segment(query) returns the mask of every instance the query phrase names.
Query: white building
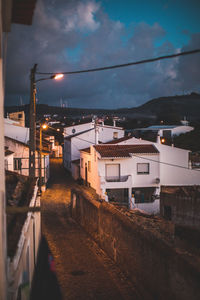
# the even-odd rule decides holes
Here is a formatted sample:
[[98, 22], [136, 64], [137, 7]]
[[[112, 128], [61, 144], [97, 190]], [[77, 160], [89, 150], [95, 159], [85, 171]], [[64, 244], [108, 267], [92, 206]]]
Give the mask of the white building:
[[172, 137], [177, 136], [181, 134], [184, 134], [193, 130], [194, 130], [194, 127], [190, 126], [182, 125], [155, 125], [144, 128], [136, 129], [142, 132], [150, 131], [155, 132], [161, 137]]
[[[27, 213], [25, 218], [20, 218], [19, 215], [15, 218], [15, 222], [13, 225], [13, 213], [10, 214], [8, 209], [8, 250], [7, 267], [8, 273], [7, 277], [8, 285], [8, 291], [7, 296], [5, 299], [9, 300], [22, 299], [30, 299], [30, 292], [32, 284], [35, 266], [37, 260], [39, 247], [41, 238], [41, 215], [40, 211], [30, 211]], [[40, 207], [40, 200], [37, 196], [38, 187], [34, 178], [31, 182], [35, 181], [35, 185], [33, 185], [32, 189], [29, 188], [30, 195], [32, 195], [31, 199], [27, 199], [28, 195], [26, 195], [27, 207], [33, 208]], [[20, 183], [22, 190], [21, 192], [23, 196], [23, 191], [24, 185], [27, 185], [27, 183], [32, 186], [27, 178], [26, 183], [23, 179]], [[12, 206], [8, 208], [14, 208]], [[16, 205], [18, 208], [20, 207]]]
[[4, 160], [5, 166], [5, 170], [12, 171], [14, 170], [14, 152], [9, 150], [8, 151], [8, 147], [5, 147], [5, 156]]
[[[65, 136], [64, 142], [63, 159], [64, 167], [70, 171], [74, 177], [77, 172], [77, 165], [72, 166], [73, 162], [80, 158], [80, 154], [79, 150], [88, 147], [95, 144], [108, 142], [108, 141], [124, 137], [124, 131], [121, 127], [117, 127], [98, 124], [96, 126], [92, 121], [91, 123], [81, 124], [82, 125], [73, 126], [66, 128], [64, 132]], [[76, 170], [74, 174], [75, 168]], [[80, 131], [83, 130], [85, 131]]]
[[[5, 137], [5, 145], [9, 151], [13, 152], [12, 158], [13, 156], [13, 164], [9, 159], [8, 164], [9, 167], [8, 170], [11, 170], [11, 165], [13, 165], [13, 171], [18, 173], [22, 175], [29, 176], [29, 146], [26, 144], [9, 137]], [[43, 179], [43, 181], [45, 184], [48, 180], [50, 175], [49, 164], [49, 152], [43, 149], [41, 157], [41, 175]], [[35, 155], [36, 163], [36, 177], [39, 177], [39, 151], [36, 151], [36, 157]]]
[[16, 23], [22, 24], [31, 25], [32, 21], [32, 18], [36, 2], [36, 0], [34, 0], [30, 3], [16, 1], [14, 6], [12, 0], [0, 0], [0, 126], [1, 130], [0, 139], [0, 153], [2, 154], [0, 160], [0, 299], [7, 299], [7, 276], [6, 253], [6, 225], [5, 202], [5, 178], [4, 173], [5, 169], [4, 152], [4, 122], [3, 118], [4, 114], [4, 99], [5, 77], [5, 66], [7, 35], [11, 28], [11, 23], [18, 22]]
[[[161, 186], [194, 185], [200, 184], [200, 173], [195, 170], [190, 169], [189, 156], [189, 151], [173, 147], [134, 138], [125, 138], [117, 141], [119, 144], [109, 144], [90, 146], [90, 149], [84, 149], [80, 151], [81, 163], [80, 173], [82, 179], [94, 189], [100, 197], [105, 199], [105, 191], [108, 195], [109, 200], [115, 200], [119, 202], [129, 203], [132, 194], [134, 194], [136, 206], [145, 210], [144, 203], [154, 201], [155, 196], [159, 196]], [[153, 212], [159, 212], [159, 199], [153, 206]]]

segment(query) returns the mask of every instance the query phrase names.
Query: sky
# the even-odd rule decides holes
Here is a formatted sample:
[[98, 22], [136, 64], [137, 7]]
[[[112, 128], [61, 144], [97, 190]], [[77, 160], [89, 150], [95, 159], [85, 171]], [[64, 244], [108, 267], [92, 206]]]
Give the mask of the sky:
[[[37, 0], [32, 26], [13, 24], [7, 40], [6, 85], [5, 105], [17, 105], [29, 103], [30, 85], [30, 70], [34, 64], [38, 63], [37, 72], [64, 72], [88, 69], [126, 63], [200, 48], [200, 20], [199, 16], [200, 6], [199, 0], [104, 0]], [[60, 81], [50, 80], [42, 81], [37, 83], [37, 103], [58, 106], [89, 108], [102, 108], [113, 109], [125, 107], [136, 107], [154, 98], [184, 94], [195, 92], [200, 92], [200, 53], [196, 54], [129, 67], [90, 73], [67, 75]], [[37, 79], [41, 78], [37, 74]]]

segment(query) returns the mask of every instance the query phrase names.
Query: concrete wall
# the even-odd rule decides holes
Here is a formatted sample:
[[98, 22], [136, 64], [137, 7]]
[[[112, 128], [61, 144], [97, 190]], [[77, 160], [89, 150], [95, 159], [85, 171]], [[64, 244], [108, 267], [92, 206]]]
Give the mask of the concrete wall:
[[131, 221], [124, 215], [112, 206], [104, 202], [101, 203], [86, 199], [82, 196], [72, 192], [72, 217], [77, 220], [94, 239], [98, 242], [100, 246], [120, 267], [129, 277], [138, 290], [143, 300], [167, 300], [171, 299], [182, 300], [186, 300], [191, 299], [196, 300], [200, 299], [200, 290], [199, 286], [200, 276], [200, 266], [193, 258], [186, 253], [174, 248], [171, 244], [167, 243], [164, 239], [160, 238], [154, 233], [143, 226], [141, 222]]
[[169, 206], [167, 207], [171, 207], [171, 219], [174, 223], [179, 225], [192, 227], [198, 229], [200, 229], [200, 198], [190, 197], [183, 197], [175, 195], [171, 195], [166, 193], [161, 193], [160, 204], [160, 212], [161, 216], [165, 217], [164, 211], [165, 213], [165, 211], [164, 207]]
[[77, 125], [66, 127], [64, 129], [64, 137], [70, 136], [71, 135], [76, 134], [80, 132], [82, 132], [89, 129], [94, 127], [94, 123], [93, 122], [89, 122], [91, 123], [88, 123]]
[[5, 158], [5, 169], [10, 170], [8, 171], [13, 171], [14, 169], [13, 163], [14, 155], [15, 154], [10, 154], [12, 155], [7, 155]]
[[124, 133], [125, 133], [123, 129], [118, 127], [109, 126], [103, 125], [97, 125], [98, 135], [98, 140], [104, 143], [110, 141], [114, 139], [114, 133], [117, 133], [117, 138], [121, 138], [124, 137]]
[[[37, 258], [38, 254], [39, 246], [41, 238], [41, 216], [40, 212], [28, 212], [27, 217], [22, 229], [21, 234], [14, 257], [11, 260], [8, 256], [8, 300], [16, 300], [19, 289], [21, 289], [22, 299], [29, 299], [29, 295], [33, 278], [34, 271]], [[40, 206], [40, 200], [37, 196], [37, 186], [35, 186], [34, 194], [30, 203], [30, 207], [36, 206]]]

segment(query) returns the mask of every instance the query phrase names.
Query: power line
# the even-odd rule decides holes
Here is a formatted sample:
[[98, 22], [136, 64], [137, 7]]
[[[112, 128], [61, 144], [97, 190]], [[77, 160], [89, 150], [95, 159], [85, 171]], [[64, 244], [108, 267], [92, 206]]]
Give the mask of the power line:
[[[144, 157], [131, 153], [132, 156], [147, 160], [148, 161], [156, 162], [157, 163], [166, 165], [179, 168], [190, 170], [198, 172], [200, 172], [200, 170], [192, 169], [182, 166], [178, 165], [165, 162], [159, 161]], [[80, 140], [85, 142], [90, 143], [91, 146], [95, 145], [95, 143], [93, 143], [90, 141], [83, 139], [79, 137], [67, 134], [66, 135], [71, 137], [71, 138], [73, 137]], [[85, 149], [79, 149], [77, 148], [75, 144], [74, 145], [77, 149], [77, 150], [82, 151]], [[100, 144], [100, 145], [104, 146], [105, 145], [109, 145], [107, 144]], [[154, 142], [153, 144], [155, 144]], [[118, 145], [117, 143], [116, 145]], [[81, 135], [81, 132], [80, 133]]]
[[[200, 49], [194, 49], [196, 50], [187, 51], [169, 55], [161, 56], [154, 58], [146, 59], [138, 61], [123, 64], [119, 64], [110, 66], [96, 68], [90, 69], [73, 71], [61, 72], [60, 73], [68, 75], [72, 74], [76, 74], [92, 72], [101, 71], [118, 68], [126, 67], [140, 64], [149, 63], [161, 60], [174, 58], [176, 57], [188, 55], [195, 54], [200, 52]], [[45, 75], [55, 75], [55, 72], [36, 72], [36, 74]]]

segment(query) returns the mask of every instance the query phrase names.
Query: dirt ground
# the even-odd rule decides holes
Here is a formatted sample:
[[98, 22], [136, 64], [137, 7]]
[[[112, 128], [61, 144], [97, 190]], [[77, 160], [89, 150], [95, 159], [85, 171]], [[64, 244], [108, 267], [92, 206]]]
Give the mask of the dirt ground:
[[123, 299], [139, 299], [135, 289], [124, 275], [119, 269], [106, 255], [90, 238], [83, 229], [70, 218], [69, 211], [69, 207], [71, 196], [71, 188], [77, 186], [75, 183], [63, 168], [61, 159], [52, 159], [50, 168], [51, 176], [47, 190], [43, 193], [41, 198], [42, 218], [42, 233], [48, 245], [49, 249], [52, 254], [55, 264], [55, 273], [62, 296], [62, 299]]

